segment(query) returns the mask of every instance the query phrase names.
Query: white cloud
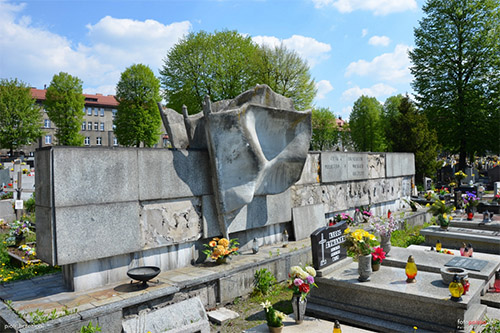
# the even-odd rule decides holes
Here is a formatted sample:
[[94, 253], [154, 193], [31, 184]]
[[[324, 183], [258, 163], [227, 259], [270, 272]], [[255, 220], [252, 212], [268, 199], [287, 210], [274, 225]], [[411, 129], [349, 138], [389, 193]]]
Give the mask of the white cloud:
[[361, 36], [364, 37], [368, 34], [368, 29], [362, 29], [362, 33]]
[[377, 98], [391, 95], [392, 94], [397, 91], [397, 89], [388, 85], [382, 83], [378, 83], [369, 88], [360, 88], [359, 86], [355, 86], [346, 90], [342, 94], [342, 99], [346, 101], [353, 102], [361, 96], [364, 95]]
[[316, 87], [317, 91], [316, 99], [320, 100], [325, 98], [328, 93], [333, 90], [333, 86], [331, 85], [330, 81], [326, 80], [320, 80], [320, 81], [316, 83]]
[[137, 21], [122, 19], [116, 19], [106, 16], [94, 25], [88, 25], [88, 36], [90, 41], [88, 45], [75, 45], [65, 37], [51, 32], [45, 28], [32, 25], [30, 17], [21, 15], [24, 5], [12, 5], [0, 0], [0, 77], [11, 78], [17, 78], [35, 87], [42, 88], [45, 84], [49, 84], [53, 75], [63, 71], [80, 78], [87, 93], [97, 92], [105, 94], [114, 94], [114, 87], [118, 81], [121, 73], [125, 68], [135, 63], [142, 63], [148, 65], [156, 72], [168, 50], [178, 39], [188, 32], [191, 27], [189, 22], [181, 22], [164, 25], [153, 20]]
[[256, 36], [251, 39], [259, 45], [278, 46], [282, 43], [289, 49], [296, 51], [301, 57], [306, 60], [311, 68], [322, 61], [329, 58], [329, 53], [331, 50], [331, 45], [318, 41], [313, 38], [299, 35], [293, 35], [291, 38], [281, 40], [273, 36]]
[[395, 47], [394, 53], [385, 53], [372, 59], [371, 61], [359, 60], [349, 64], [346, 70], [345, 76], [349, 77], [353, 75], [366, 76], [370, 76], [377, 80], [404, 82], [411, 82], [411, 74], [409, 69], [410, 61], [408, 56], [409, 46], [400, 44]]
[[388, 46], [390, 42], [390, 38], [386, 36], [373, 36], [369, 39], [368, 43], [371, 45], [376, 46]]
[[376, 15], [385, 15], [396, 12], [400, 12], [408, 10], [413, 10], [417, 8], [417, 4], [415, 0], [312, 0], [316, 8], [320, 8], [328, 6], [332, 6], [342, 13], [349, 13], [358, 10], [363, 10], [372, 11]]

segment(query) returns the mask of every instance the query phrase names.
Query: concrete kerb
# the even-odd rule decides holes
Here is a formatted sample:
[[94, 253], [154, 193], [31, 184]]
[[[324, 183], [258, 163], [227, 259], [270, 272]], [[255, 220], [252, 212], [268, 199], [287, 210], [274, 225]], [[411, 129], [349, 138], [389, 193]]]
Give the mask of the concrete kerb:
[[14, 332], [28, 325], [25, 321], [20, 318], [12, 309], [2, 302], [0, 302], [0, 332]]

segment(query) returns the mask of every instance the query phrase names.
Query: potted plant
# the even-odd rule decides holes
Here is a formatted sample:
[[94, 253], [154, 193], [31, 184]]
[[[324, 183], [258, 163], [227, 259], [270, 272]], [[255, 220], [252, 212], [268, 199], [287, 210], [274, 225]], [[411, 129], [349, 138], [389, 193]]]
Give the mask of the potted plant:
[[217, 264], [225, 263], [230, 256], [238, 254], [238, 247], [239, 243], [237, 239], [233, 239], [229, 240], [225, 238], [213, 238], [208, 244], [204, 244], [205, 250], [201, 251], [209, 257], [216, 261]]
[[391, 236], [393, 231], [397, 230], [397, 222], [395, 221], [393, 216], [389, 217], [390, 218], [372, 216], [370, 219], [370, 227], [375, 230], [380, 237], [380, 245], [387, 255], [391, 249]]
[[374, 271], [378, 271], [382, 262], [385, 258], [386, 252], [384, 252], [384, 249], [379, 246], [380, 247], [376, 247], [372, 253], [372, 270]]
[[26, 237], [28, 234], [30, 230], [29, 231], [30, 223], [27, 221], [21, 221], [18, 220], [11, 222], [9, 226], [9, 233], [6, 242], [14, 243], [16, 247], [17, 247], [25, 243]]
[[460, 185], [462, 180], [466, 178], [468, 176], [461, 170], [459, 170], [459, 171], [455, 173], [455, 177], [457, 181], [457, 184]]
[[283, 321], [285, 318], [285, 314], [273, 308], [273, 307], [269, 300], [265, 300], [265, 302], [261, 303], [261, 305], [264, 309], [269, 332], [276, 333], [277, 333], [281, 332], [284, 325], [283, 326]]
[[445, 200], [440, 200], [435, 194], [432, 198], [432, 204], [427, 204], [428, 212], [437, 217], [437, 221], [441, 228], [445, 230], [448, 229], [449, 224], [452, 218], [451, 216], [448, 216], [455, 208], [450, 205], [446, 205]]
[[379, 245], [379, 243], [374, 235], [362, 229], [357, 229], [352, 231], [348, 228], [344, 230], [345, 240], [342, 244], [347, 250], [347, 255], [358, 261], [358, 271], [359, 275], [358, 280], [361, 282], [368, 281], [372, 272], [371, 265], [371, 255], [375, 246]]
[[315, 269], [311, 266], [307, 266], [303, 268], [299, 266], [292, 266], [288, 275], [288, 279], [287, 281], [289, 290], [291, 288], [293, 292], [292, 301], [292, 305], [296, 323], [300, 324], [302, 322], [305, 315], [306, 302], [306, 298], [310, 291], [312, 286], [317, 287], [314, 280], [316, 273]]

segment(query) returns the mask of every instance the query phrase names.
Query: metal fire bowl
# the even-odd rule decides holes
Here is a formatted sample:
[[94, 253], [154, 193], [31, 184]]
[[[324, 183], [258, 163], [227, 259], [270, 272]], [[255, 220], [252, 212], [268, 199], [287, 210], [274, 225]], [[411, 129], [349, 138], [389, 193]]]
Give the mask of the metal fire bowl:
[[135, 280], [142, 281], [143, 285], [147, 287], [147, 282], [157, 276], [160, 272], [161, 271], [159, 267], [153, 266], [141, 266], [143, 267], [139, 267], [133, 268], [127, 271], [127, 275], [132, 279]]

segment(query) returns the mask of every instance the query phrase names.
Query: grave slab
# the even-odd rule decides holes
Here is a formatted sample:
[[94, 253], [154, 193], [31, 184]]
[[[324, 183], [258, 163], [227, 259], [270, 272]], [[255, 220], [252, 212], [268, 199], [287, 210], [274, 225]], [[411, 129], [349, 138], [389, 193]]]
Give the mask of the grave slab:
[[470, 229], [485, 230], [496, 231], [500, 231], [500, 221], [494, 221], [486, 223], [483, 223], [482, 220], [475, 220], [469, 221], [465, 219], [453, 219], [450, 224], [451, 227]]
[[318, 205], [313, 205], [298, 207], [292, 209], [294, 231], [296, 240], [300, 240], [309, 237], [312, 232], [321, 227], [325, 226], [325, 219], [324, 208], [323, 204], [316, 204]]
[[225, 322], [229, 320], [234, 319], [239, 317], [238, 313], [228, 309], [224, 307], [222, 307], [212, 311], [211, 311], [207, 313], [209, 320], [219, 325], [221, 325]]
[[[455, 253], [452, 255], [430, 251], [430, 247], [424, 246], [413, 245], [407, 248], [392, 247], [390, 253], [382, 263], [385, 266], [404, 268], [406, 264], [409, 255], [412, 255], [415, 259], [419, 271], [433, 272], [434, 273], [440, 274], [440, 269], [446, 265], [452, 258], [463, 258], [466, 260], [471, 258], [461, 257], [458, 250], [450, 250]], [[478, 259], [487, 261], [486, 266], [479, 271], [468, 270], [468, 277], [484, 281], [483, 284], [482, 294], [484, 294], [488, 288], [488, 285], [493, 283], [495, 276], [495, 272], [500, 268], [500, 257], [494, 255], [486, 254], [474, 253], [474, 257]]]
[[[471, 286], [467, 295], [462, 295], [462, 300], [457, 302], [451, 301], [448, 287], [441, 282], [441, 275], [423, 271], [419, 271], [416, 278], [417, 283], [407, 284], [404, 269], [394, 267], [382, 266], [379, 271], [372, 274], [370, 281], [362, 283], [358, 281], [357, 263], [352, 262], [343, 266], [329, 274], [316, 279], [317, 288], [312, 289], [308, 302], [308, 312], [314, 312], [315, 308], [322, 307], [348, 312], [376, 320], [381, 320], [401, 325], [408, 325], [408, 329], [416, 325], [419, 329], [441, 332], [459, 330], [469, 331], [473, 328], [465, 324], [470, 321], [482, 319], [486, 311], [486, 306], [480, 304], [480, 294], [483, 281], [473, 278], [469, 279]], [[370, 328], [371, 320], [364, 322], [352, 322]], [[328, 314], [323, 311], [323, 316]]]
[[471, 243], [475, 251], [500, 255], [500, 232], [498, 231], [483, 230], [463, 228], [449, 227], [446, 231], [437, 226], [430, 226], [421, 230], [420, 234], [425, 236], [425, 244], [430, 246], [435, 244], [438, 239], [441, 241], [443, 247], [448, 248], [460, 248], [463, 243]]

